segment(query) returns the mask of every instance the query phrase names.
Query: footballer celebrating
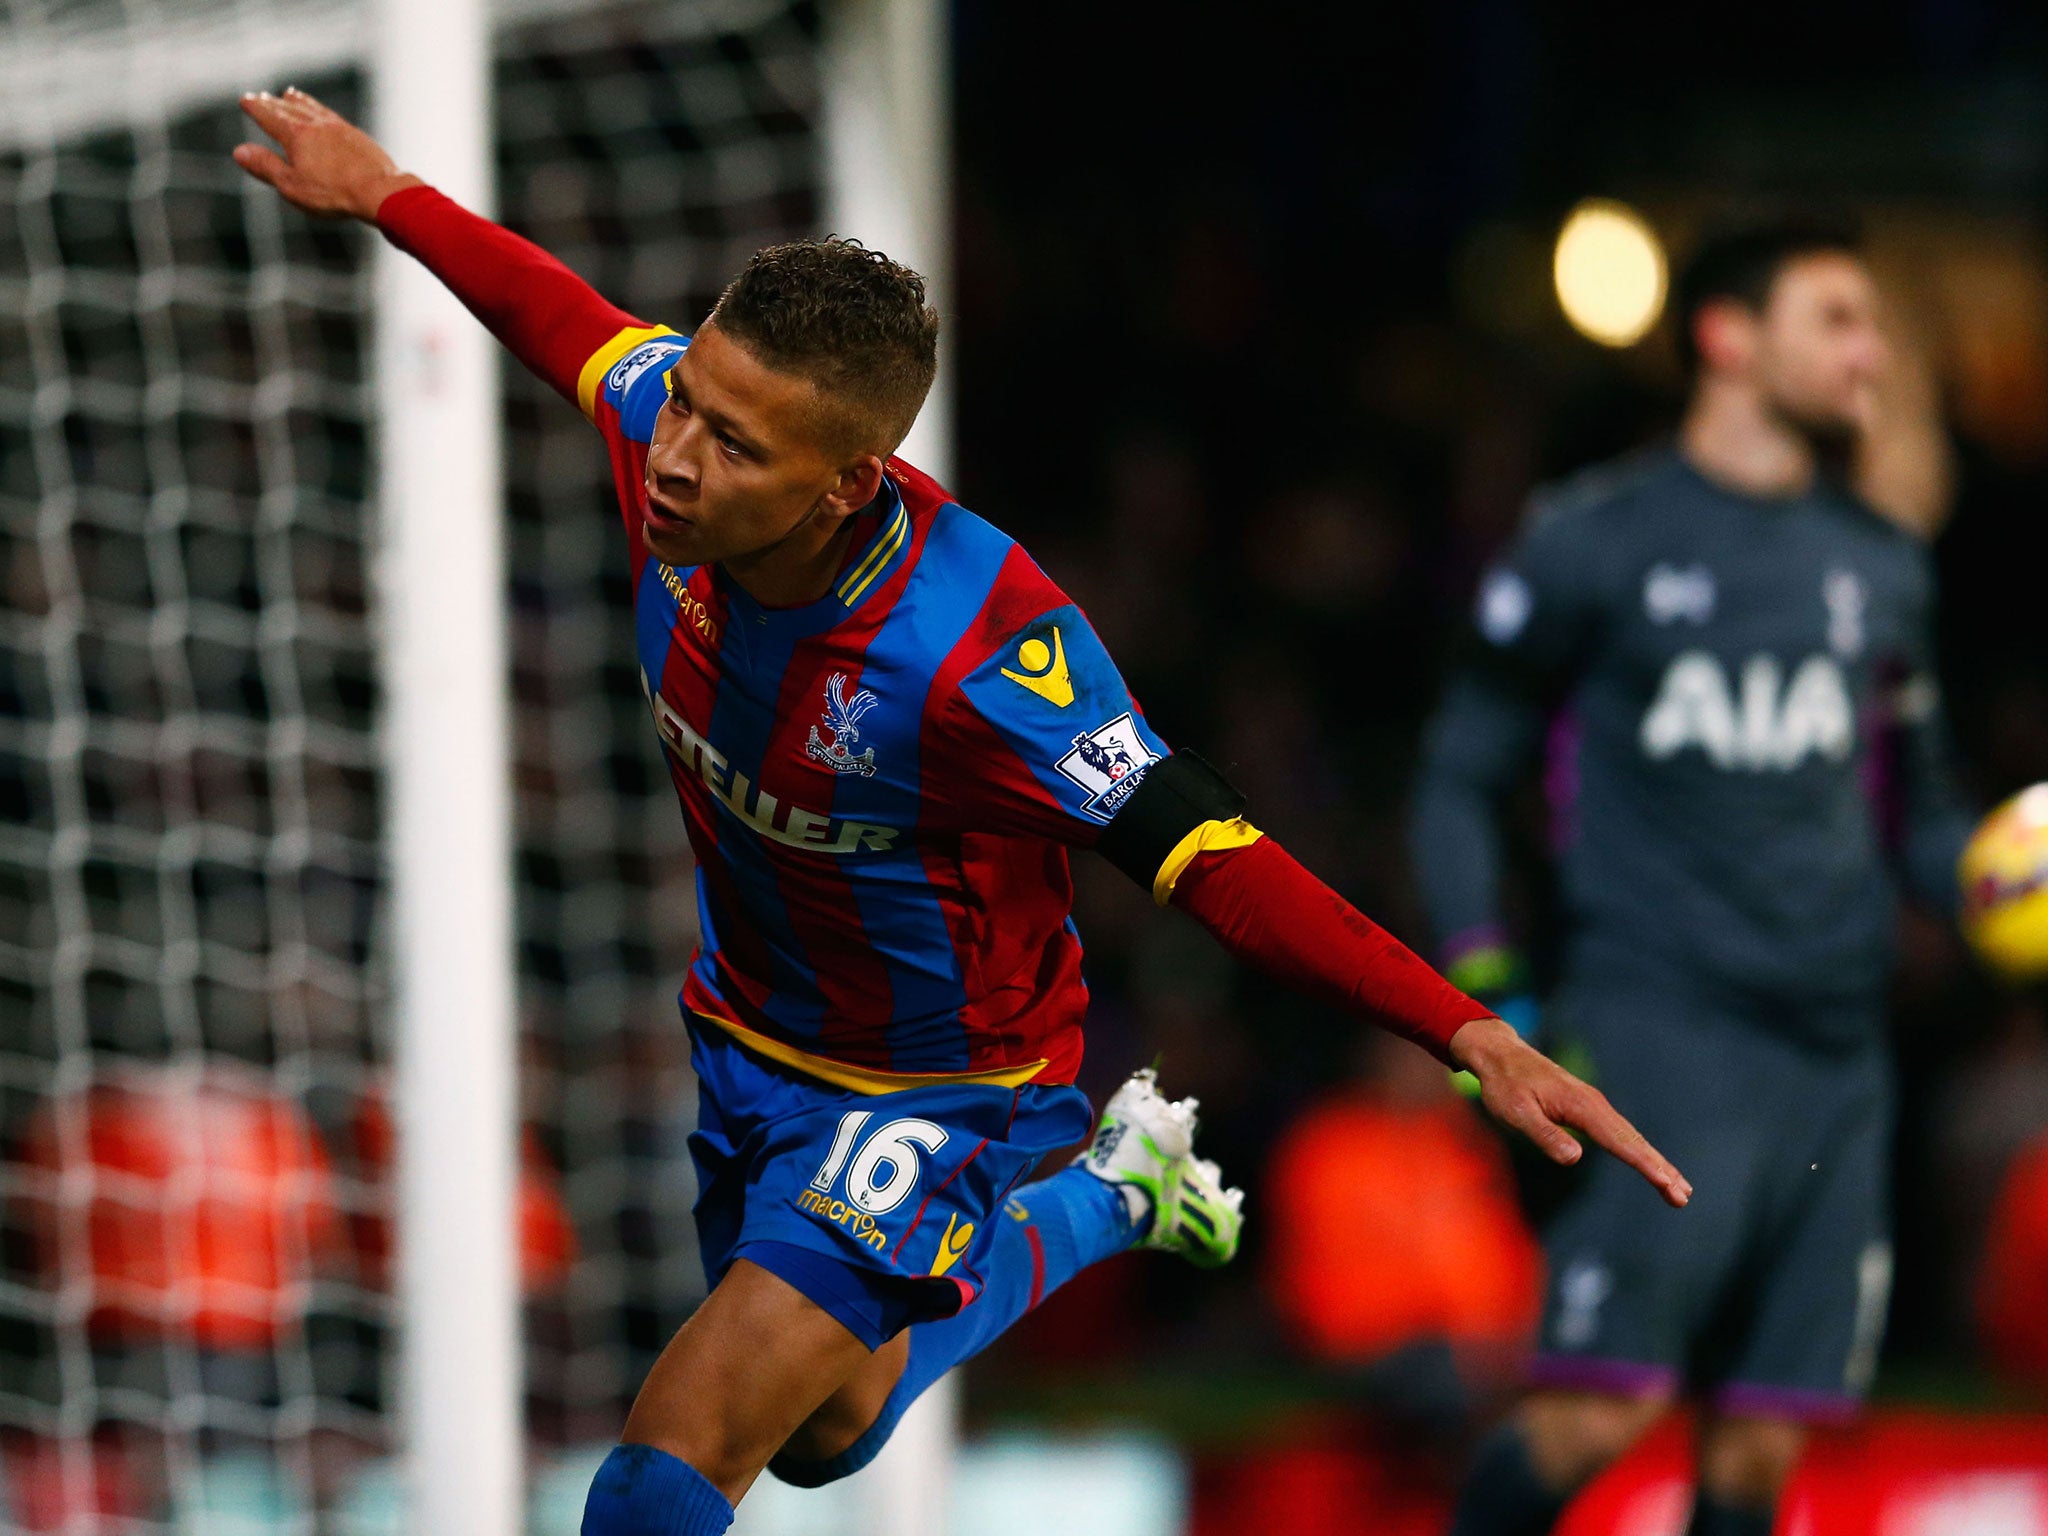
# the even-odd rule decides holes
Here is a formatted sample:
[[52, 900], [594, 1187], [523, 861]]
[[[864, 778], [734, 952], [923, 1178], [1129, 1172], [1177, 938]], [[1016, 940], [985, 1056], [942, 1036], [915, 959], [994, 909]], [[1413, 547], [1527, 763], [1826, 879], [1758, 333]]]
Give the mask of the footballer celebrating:
[[1883, 1006], [1891, 969], [1896, 875], [1945, 912], [1959, 901], [1955, 866], [1971, 824], [1954, 791], [1931, 671], [1931, 576], [1923, 547], [1841, 487], [1838, 473], [1868, 430], [1887, 358], [1874, 285], [1849, 229], [1803, 217], [1730, 227], [1702, 242], [1678, 286], [1676, 322], [1693, 385], [1676, 445], [1583, 474], [1538, 501], [1519, 543], [1481, 584], [1473, 664], [1454, 681], [1428, 739], [1414, 825], [1415, 862], [1454, 978], [1513, 1017], [1518, 963], [1501, 930], [1502, 803], [1550, 746], [1574, 794], [1561, 810], [1568, 945], [1547, 1024], [1589, 1050], [1594, 1074], [1702, 1184], [1681, 1221], [1593, 1167], [1546, 1235], [1550, 1279], [1531, 1396], [1478, 1455], [1457, 1510], [1456, 1536], [1535, 1536], [1680, 1393], [1702, 1409], [1692, 1536], [1767, 1536], [1809, 1422], [1852, 1413], [1872, 1374], [1888, 1295], [1887, 1169], [1892, 1105]]
[[610, 451], [633, 577], [636, 659], [698, 861], [701, 945], [681, 994], [700, 1091], [697, 1216], [711, 1293], [652, 1369], [587, 1500], [585, 1536], [716, 1536], [763, 1468], [800, 1485], [830, 1482], [871, 1460], [911, 1400], [1087, 1264], [1140, 1244], [1219, 1264], [1237, 1248], [1240, 1198], [1193, 1149], [1194, 1103], [1168, 1103], [1141, 1072], [1112, 1097], [1084, 1159], [1052, 1177], [1026, 1184], [1039, 1160], [1087, 1135], [1090, 1108], [1074, 1086], [1086, 997], [1070, 906], [1069, 847], [1094, 848], [1251, 963], [1474, 1071], [1492, 1111], [1564, 1162], [1579, 1156], [1573, 1125], [1683, 1204], [1691, 1188], [1616, 1111], [1325, 888], [1241, 818], [1242, 801], [1212, 768], [1160, 742], [1082, 615], [1017, 546], [893, 455], [935, 374], [937, 323], [917, 275], [846, 240], [802, 241], [759, 252], [688, 339], [615, 310], [556, 260], [400, 171], [371, 138], [300, 92], [246, 98], [245, 110], [284, 150], [243, 145], [237, 161], [305, 211], [368, 220], [442, 279], [521, 361], [584, 410]]

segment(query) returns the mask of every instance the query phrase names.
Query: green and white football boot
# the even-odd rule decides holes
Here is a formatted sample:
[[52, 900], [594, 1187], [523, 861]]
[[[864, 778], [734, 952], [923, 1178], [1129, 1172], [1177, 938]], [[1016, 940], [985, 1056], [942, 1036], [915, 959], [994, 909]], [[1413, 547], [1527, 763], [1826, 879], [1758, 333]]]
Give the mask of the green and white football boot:
[[1199, 1267], [1214, 1268], [1229, 1262], [1238, 1249], [1242, 1226], [1243, 1190], [1223, 1187], [1216, 1163], [1193, 1155], [1198, 1103], [1193, 1097], [1169, 1102], [1156, 1088], [1156, 1072], [1148, 1067], [1135, 1073], [1109, 1100], [1082, 1165], [1099, 1178], [1119, 1188], [1134, 1221], [1144, 1233], [1136, 1246], [1173, 1252]]

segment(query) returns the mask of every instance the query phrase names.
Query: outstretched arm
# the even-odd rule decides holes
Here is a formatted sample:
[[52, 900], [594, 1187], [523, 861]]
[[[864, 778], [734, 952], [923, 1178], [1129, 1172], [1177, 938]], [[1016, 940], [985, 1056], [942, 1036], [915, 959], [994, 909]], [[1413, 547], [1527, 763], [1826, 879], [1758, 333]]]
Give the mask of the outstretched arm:
[[[1564, 1165], [1577, 1162], [1583, 1149], [1567, 1128], [1575, 1128], [1643, 1175], [1673, 1207], [1688, 1203], [1691, 1185], [1603, 1095], [1523, 1041], [1514, 1029], [1445, 981], [1415, 954], [1316, 878], [1270, 839], [1243, 829], [1256, 840], [1196, 852], [1173, 877], [1165, 893], [1172, 904], [1191, 914], [1237, 957], [1312, 998], [1392, 1028], [1478, 1078], [1485, 1106], [1498, 1119], [1530, 1138], [1547, 1156]], [[1154, 878], [1156, 896], [1172, 861]]]
[[237, 147], [233, 157], [244, 170], [273, 187], [294, 206], [314, 215], [355, 218], [376, 225], [393, 244], [422, 261], [525, 366], [590, 415], [596, 382], [622, 337], [628, 346], [654, 330], [608, 302], [555, 257], [507, 230], [466, 210], [413, 175], [404, 173], [373, 137], [305, 93], [244, 95], [241, 108], [283, 151], [249, 143]]
[[926, 727], [950, 757], [976, 765], [973, 774], [927, 776], [927, 807], [978, 831], [1002, 831], [1092, 848], [1151, 892], [1156, 903], [1186, 910], [1239, 959], [1313, 998], [1404, 1035], [1477, 1077], [1487, 1108], [1562, 1163], [1576, 1162], [1583, 1151], [1566, 1127], [1575, 1127], [1644, 1175], [1672, 1205], [1684, 1205], [1692, 1192], [1684, 1179], [1599, 1093], [1550, 1061], [1243, 820], [1244, 798], [1194, 753], [1173, 754], [1152, 730], [1085, 617], [1019, 550], [1011, 550], [990, 599], [957, 650], [969, 665]]

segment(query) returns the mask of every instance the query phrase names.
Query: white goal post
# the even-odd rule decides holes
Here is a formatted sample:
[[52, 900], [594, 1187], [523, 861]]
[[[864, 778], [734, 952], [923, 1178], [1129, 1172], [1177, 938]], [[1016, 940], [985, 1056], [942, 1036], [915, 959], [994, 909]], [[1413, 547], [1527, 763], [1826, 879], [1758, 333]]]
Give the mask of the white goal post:
[[[399, 1430], [410, 1529], [444, 1536], [496, 1536], [520, 1528], [522, 1504], [522, 1378], [514, 1210], [517, 1147], [512, 862], [500, 393], [494, 342], [437, 280], [411, 259], [381, 244], [376, 255], [376, 363], [383, 757], [387, 770], [398, 1170]], [[490, 25], [484, 0], [379, 0], [369, 85], [373, 128], [399, 164], [418, 167], [455, 200], [488, 215], [493, 209]]]

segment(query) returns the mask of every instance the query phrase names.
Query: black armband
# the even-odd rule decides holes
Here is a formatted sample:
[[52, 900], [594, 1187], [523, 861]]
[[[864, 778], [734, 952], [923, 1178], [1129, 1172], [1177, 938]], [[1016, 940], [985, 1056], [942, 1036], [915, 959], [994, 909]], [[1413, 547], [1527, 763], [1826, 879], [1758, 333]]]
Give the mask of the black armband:
[[1247, 804], [1246, 797], [1201, 756], [1183, 750], [1149, 767], [1141, 783], [1100, 835], [1096, 850], [1140, 885], [1155, 892], [1160, 871], [1188, 837], [1209, 822], [1228, 822], [1240, 817]]

